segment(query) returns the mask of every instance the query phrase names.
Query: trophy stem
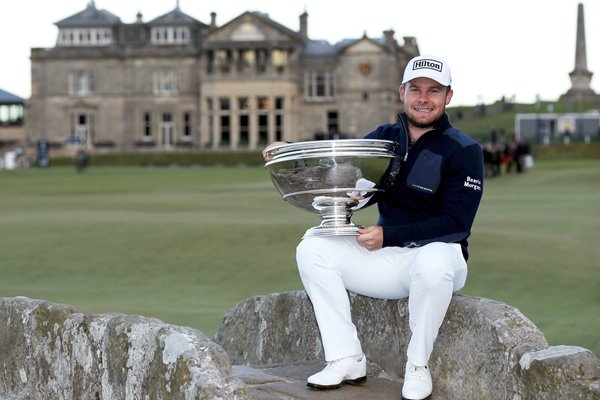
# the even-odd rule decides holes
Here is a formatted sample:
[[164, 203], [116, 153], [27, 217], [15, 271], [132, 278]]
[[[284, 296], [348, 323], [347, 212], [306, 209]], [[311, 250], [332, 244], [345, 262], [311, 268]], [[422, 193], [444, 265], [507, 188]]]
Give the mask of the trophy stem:
[[311, 236], [328, 236], [351, 235], [358, 235], [357, 231], [363, 227], [355, 224], [351, 220], [353, 213], [352, 207], [357, 206], [358, 201], [347, 198], [323, 197], [315, 199], [313, 206], [319, 213], [321, 217], [321, 224], [306, 231], [304, 237]]

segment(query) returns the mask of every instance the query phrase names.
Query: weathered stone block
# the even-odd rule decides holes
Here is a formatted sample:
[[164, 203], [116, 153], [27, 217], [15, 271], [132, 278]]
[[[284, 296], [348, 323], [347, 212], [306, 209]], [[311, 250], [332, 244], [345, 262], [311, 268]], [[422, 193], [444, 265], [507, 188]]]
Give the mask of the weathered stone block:
[[247, 386], [241, 381], [231, 376], [231, 367], [227, 354], [200, 331], [167, 324], [157, 319], [116, 314], [84, 315], [73, 307], [22, 298], [0, 298], [0, 399], [102, 400], [125, 399], [156, 400], [165, 399], [225, 399], [248, 400], [253, 398]]
[[589, 400], [600, 399], [600, 363], [595, 355], [589, 350], [576, 346], [566, 346], [562, 345], [551, 347], [538, 351], [525, 354], [520, 361], [525, 391], [525, 398], [544, 400], [565, 399], [584, 399]]
[[317, 360], [323, 357], [320, 337], [311, 304], [304, 292], [286, 292], [288, 293], [253, 297], [241, 302], [225, 315], [221, 326], [214, 340], [225, 348], [233, 364], [266, 364], [285, 363], [309, 360]]
[[[487, 299], [457, 295], [453, 297], [430, 359], [430, 367], [433, 374], [436, 398], [453, 399], [496, 399], [500, 400], [551, 399], [537, 394], [536, 385], [546, 386], [550, 384], [574, 388], [567, 393], [594, 392], [600, 382], [597, 359], [586, 364], [579, 357], [563, 370], [553, 370], [547, 365], [543, 366], [545, 377], [538, 379], [532, 371], [524, 371], [521, 360], [549, 347], [542, 332], [518, 310], [503, 303]], [[215, 339], [229, 354], [233, 364], [265, 365], [322, 359], [321, 341], [310, 301], [304, 292], [285, 293], [253, 297], [240, 303], [226, 314]], [[406, 358], [406, 350], [410, 335], [407, 300], [383, 300], [350, 294], [353, 318], [366, 356], [393, 376], [402, 377]], [[555, 389], [547, 389], [551, 393], [564, 393]], [[585, 368], [587, 373], [573, 372]], [[559, 396], [554, 398], [580, 398]], [[569, 375], [564, 370], [573, 371]], [[580, 397], [586, 399], [596, 397]]]

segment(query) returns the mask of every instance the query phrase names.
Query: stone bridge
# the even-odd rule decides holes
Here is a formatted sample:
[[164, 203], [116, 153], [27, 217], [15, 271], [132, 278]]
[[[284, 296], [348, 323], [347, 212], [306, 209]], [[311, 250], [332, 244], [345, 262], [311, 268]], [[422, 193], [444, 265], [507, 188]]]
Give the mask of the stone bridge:
[[[167, 324], [157, 319], [119, 314], [83, 314], [74, 307], [21, 297], [0, 299], [0, 400], [159, 400], [163, 399], [208, 400], [273, 400], [318, 399], [322, 400], [399, 399], [406, 348], [409, 335], [407, 302], [375, 299], [351, 295], [353, 314], [369, 363], [367, 384], [360, 387], [344, 387], [336, 391], [316, 392], [306, 389], [305, 377], [323, 367], [321, 343], [310, 303], [303, 291], [248, 298], [227, 313], [217, 334], [212, 340], [198, 330]], [[505, 304], [487, 299], [457, 295], [453, 298], [430, 361], [434, 380], [433, 400], [472, 399], [524, 400], [529, 399], [600, 399], [600, 361], [590, 350], [574, 346], [548, 346], [542, 332], [518, 310]]]

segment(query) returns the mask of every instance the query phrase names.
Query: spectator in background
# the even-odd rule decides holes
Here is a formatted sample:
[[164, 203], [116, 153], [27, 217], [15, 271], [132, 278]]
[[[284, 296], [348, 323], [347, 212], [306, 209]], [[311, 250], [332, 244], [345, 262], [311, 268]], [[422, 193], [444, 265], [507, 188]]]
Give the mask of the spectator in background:
[[74, 163], [75, 162], [76, 171], [79, 173], [85, 171], [89, 164], [89, 157], [86, 151], [82, 149], [78, 149], [75, 155]]

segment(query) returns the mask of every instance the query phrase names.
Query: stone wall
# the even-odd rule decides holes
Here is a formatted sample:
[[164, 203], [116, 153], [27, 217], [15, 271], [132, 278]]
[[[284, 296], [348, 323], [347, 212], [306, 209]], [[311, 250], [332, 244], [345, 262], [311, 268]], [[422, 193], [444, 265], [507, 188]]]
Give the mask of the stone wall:
[[[303, 291], [251, 297], [241, 302], [225, 315], [221, 326], [213, 342], [198, 330], [166, 324], [156, 319], [116, 314], [83, 314], [73, 307], [25, 298], [0, 298], [0, 400], [130, 400], [184, 399], [189, 400], [250, 400], [255, 398], [251, 388], [233, 376], [231, 364], [257, 366], [292, 364], [323, 359], [320, 339], [310, 302]], [[516, 309], [500, 302], [474, 297], [454, 296], [439, 335], [431, 360], [436, 399], [546, 400], [569, 399], [600, 400], [600, 361], [590, 350], [574, 346], [549, 346], [540, 330]], [[353, 314], [368, 359], [389, 374], [401, 378], [409, 335], [407, 302], [375, 299], [351, 295]]]
[[[492, 399], [503, 400], [542, 399], [548, 400], [567, 399], [600, 399], [600, 362], [590, 350], [573, 346], [559, 346], [549, 347], [542, 332], [518, 310], [503, 303], [476, 297], [454, 296], [439, 334], [429, 363], [433, 374], [436, 398], [453, 399]], [[304, 292], [292, 292], [251, 298], [239, 304], [226, 315], [215, 339], [228, 353], [233, 363], [256, 365], [299, 362], [323, 358], [319, 334], [310, 303]], [[380, 300], [351, 294], [352, 312], [367, 358], [391, 374], [401, 377], [406, 360], [405, 356], [409, 335], [407, 301]]]
[[115, 314], [84, 315], [73, 307], [24, 298], [0, 298], [0, 399], [7, 400], [121, 400], [202, 399], [245, 400], [254, 398], [244, 383], [231, 377], [231, 366], [225, 351], [197, 330], [169, 325], [155, 319]]

